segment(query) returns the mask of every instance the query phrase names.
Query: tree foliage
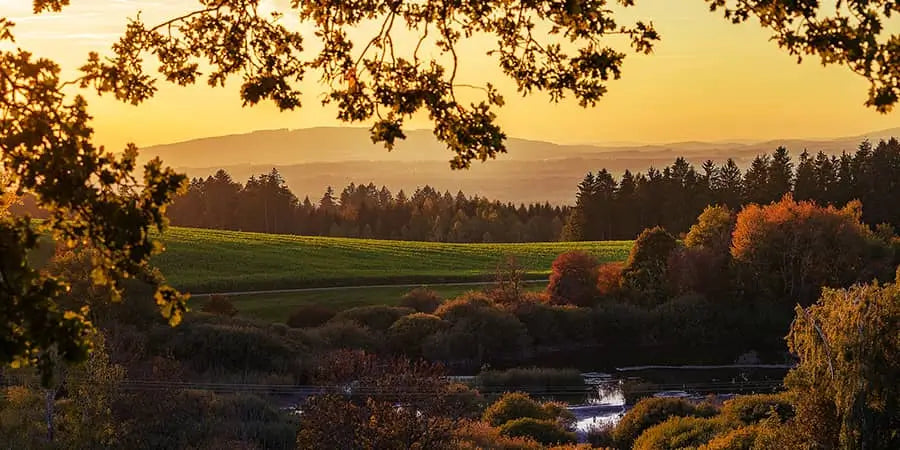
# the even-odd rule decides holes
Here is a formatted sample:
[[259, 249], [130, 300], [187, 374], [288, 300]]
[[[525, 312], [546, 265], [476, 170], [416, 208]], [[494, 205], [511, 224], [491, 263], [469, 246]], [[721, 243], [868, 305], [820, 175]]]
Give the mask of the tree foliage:
[[635, 241], [622, 272], [622, 279], [623, 287], [636, 296], [638, 302], [654, 305], [664, 302], [667, 298], [670, 290], [668, 279], [668, 266], [669, 258], [678, 247], [678, 241], [662, 227], [655, 227], [643, 231]]
[[[64, 361], [79, 361], [86, 358], [90, 345], [88, 338], [93, 325], [86, 319], [87, 309], [65, 309], [57, 301], [68, 288], [68, 280], [50, 276], [35, 269], [25, 257], [39, 244], [39, 233], [48, 232], [57, 242], [70, 247], [85, 244], [95, 250], [91, 278], [94, 284], [109, 286], [114, 300], [120, 297], [123, 279], [139, 277], [158, 286], [156, 300], [165, 316], [174, 324], [178, 322], [185, 307], [180, 295], [149, 269], [148, 258], [159, 249], [150, 232], [162, 230], [165, 224], [163, 211], [184, 179], [154, 159], [142, 168], [143, 177], [137, 178], [136, 149], [132, 144], [117, 156], [93, 144], [86, 102], [80, 95], [70, 99], [63, 94], [59, 67], [51, 61], [34, 57], [26, 51], [18, 49], [0, 51], [0, 144], [2, 171], [6, 174], [2, 191], [34, 195], [50, 215], [40, 229], [27, 218], [0, 217], [0, 345], [0, 363], [26, 364], [40, 361], [45, 369], [49, 369], [49, 359], [40, 357], [53, 347]], [[11, 23], [0, 17], [0, 40], [12, 41]], [[48, 4], [36, 2], [36, 10], [44, 9]]]
[[840, 209], [829, 207], [819, 207], [810, 202], [797, 202], [788, 195], [779, 202], [765, 206], [751, 205], [744, 208], [737, 217], [731, 252], [747, 290], [760, 293], [772, 299], [782, 299], [807, 305], [815, 300], [823, 286], [844, 287], [856, 281], [868, 281], [877, 275], [883, 275], [892, 259], [883, 260], [877, 256], [890, 250], [879, 251], [877, 247], [886, 247], [885, 243], [873, 237], [870, 231], [860, 221], [861, 205], [855, 201]]
[[787, 339], [791, 351], [799, 357], [799, 364], [788, 376], [787, 383], [798, 400], [798, 417], [807, 421], [800, 426], [807, 429], [809, 438], [822, 439], [830, 434], [816, 433], [815, 423], [829, 424], [832, 414], [837, 422], [838, 447], [853, 449], [876, 448], [896, 448], [900, 445], [900, 398], [897, 381], [900, 373], [900, 286], [893, 284], [882, 286], [870, 284], [857, 286], [844, 290], [825, 289], [818, 303], [806, 309], [797, 306], [797, 315]]
[[598, 261], [591, 255], [581, 251], [571, 251], [561, 254], [553, 261], [547, 291], [551, 301], [557, 304], [571, 304], [579, 306], [590, 306], [595, 302], [597, 295], [597, 279]]
[[730, 159], [721, 165], [707, 160], [699, 170], [682, 158], [678, 158], [670, 165], [658, 170], [651, 167], [644, 173], [625, 172], [619, 180], [612, 177], [603, 169], [597, 177], [590, 174], [578, 185], [575, 206], [568, 215], [564, 227], [570, 234], [563, 234], [563, 240], [632, 239], [644, 229], [661, 226], [676, 234], [685, 233], [709, 205], [720, 205], [734, 211], [752, 203], [763, 205], [778, 201], [790, 191], [796, 200], [810, 200], [820, 206], [844, 206], [852, 200], [859, 200], [865, 205], [861, 220], [873, 227], [883, 223], [900, 228], [900, 211], [895, 206], [895, 200], [900, 194], [900, 185], [891, 181], [900, 177], [900, 141], [894, 138], [875, 143], [861, 142], [855, 152], [829, 155], [821, 151], [814, 156], [802, 155], [795, 171], [793, 163], [784, 148], [777, 149], [770, 155], [758, 155], [743, 174], [735, 161]]

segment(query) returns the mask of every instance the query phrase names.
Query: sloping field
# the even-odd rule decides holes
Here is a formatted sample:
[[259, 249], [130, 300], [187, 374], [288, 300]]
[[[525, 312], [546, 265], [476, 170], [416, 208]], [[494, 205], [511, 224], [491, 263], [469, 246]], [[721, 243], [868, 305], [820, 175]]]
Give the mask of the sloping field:
[[564, 251], [577, 249], [587, 251], [602, 261], [624, 261], [631, 246], [631, 241], [504, 244], [458, 244], [279, 235], [171, 227], [162, 238], [167, 250], [153, 260], [173, 286], [192, 292], [218, 292], [332, 286], [413, 283], [431, 283], [486, 280], [492, 277], [498, 263], [507, 255], [513, 255], [532, 279], [547, 276], [554, 258]]

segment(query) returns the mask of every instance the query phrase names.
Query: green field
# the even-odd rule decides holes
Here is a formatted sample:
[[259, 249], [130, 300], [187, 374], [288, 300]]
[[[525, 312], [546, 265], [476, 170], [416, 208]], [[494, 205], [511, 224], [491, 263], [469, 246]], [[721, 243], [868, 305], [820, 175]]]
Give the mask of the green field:
[[505, 244], [457, 244], [297, 236], [195, 229], [171, 227], [162, 238], [167, 250], [153, 259], [155, 263], [173, 286], [189, 292], [221, 292], [315, 287], [489, 280], [505, 255], [514, 255], [531, 278], [542, 278], [548, 274], [552, 261], [558, 254], [568, 250], [579, 249], [593, 254], [601, 261], [625, 260], [631, 245], [631, 241]]

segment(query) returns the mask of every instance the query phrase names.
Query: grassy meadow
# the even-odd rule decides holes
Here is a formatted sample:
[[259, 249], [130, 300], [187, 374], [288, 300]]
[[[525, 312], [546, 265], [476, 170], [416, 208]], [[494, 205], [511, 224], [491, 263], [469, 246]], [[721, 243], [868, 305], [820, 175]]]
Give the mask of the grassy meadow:
[[171, 227], [161, 239], [167, 250], [154, 258], [154, 262], [173, 286], [185, 291], [198, 293], [380, 284], [431, 283], [490, 280], [498, 264], [506, 255], [515, 256], [530, 278], [546, 278], [554, 258], [560, 253], [575, 249], [587, 251], [602, 261], [620, 261], [626, 258], [631, 246], [631, 241], [570, 242], [507, 244], [462, 244], [376, 240], [267, 234]]

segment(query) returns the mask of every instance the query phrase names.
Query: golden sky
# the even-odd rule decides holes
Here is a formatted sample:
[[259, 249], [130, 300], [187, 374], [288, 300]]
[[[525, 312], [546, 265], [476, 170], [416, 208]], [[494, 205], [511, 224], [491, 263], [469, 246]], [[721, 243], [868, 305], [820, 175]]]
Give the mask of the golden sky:
[[[822, 67], [814, 58], [800, 64], [768, 40], [768, 34], [754, 23], [734, 25], [711, 13], [703, 0], [638, 0], [638, 7], [628, 9], [628, 15], [652, 20], [663, 37], [652, 56], [630, 55], [625, 62], [622, 79], [609, 85], [609, 93], [593, 108], [583, 109], [574, 100], [555, 105], [543, 94], [521, 99], [476, 41], [465, 45], [461, 81], [474, 83], [493, 82], [504, 93], [508, 103], [500, 112], [500, 120], [508, 135], [563, 143], [670, 142], [693, 140], [717, 140], [837, 137], [900, 126], [900, 113], [880, 114], [863, 106], [868, 83], [841, 66]], [[156, 97], [139, 107], [118, 103], [112, 99], [88, 96], [99, 142], [116, 149], [129, 141], [146, 145], [265, 129], [340, 125], [333, 110], [320, 107], [316, 76], [307, 76], [303, 109], [285, 114], [268, 104], [243, 109], [234, 83], [222, 90], [201, 86], [186, 88], [164, 85]], [[62, 13], [31, 16], [31, 0], [0, 0], [0, 15], [18, 22], [15, 32], [19, 46], [59, 62], [66, 71], [76, 68], [91, 50], [105, 50], [122, 31], [127, 18], [140, 11], [147, 24], [176, 14], [194, 3], [184, 0], [72, 0], [73, 5]], [[428, 121], [416, 120], [411, 127], [428, 128]], [[284, 4], [287, 0], [263, 0], [268, 5]]]

